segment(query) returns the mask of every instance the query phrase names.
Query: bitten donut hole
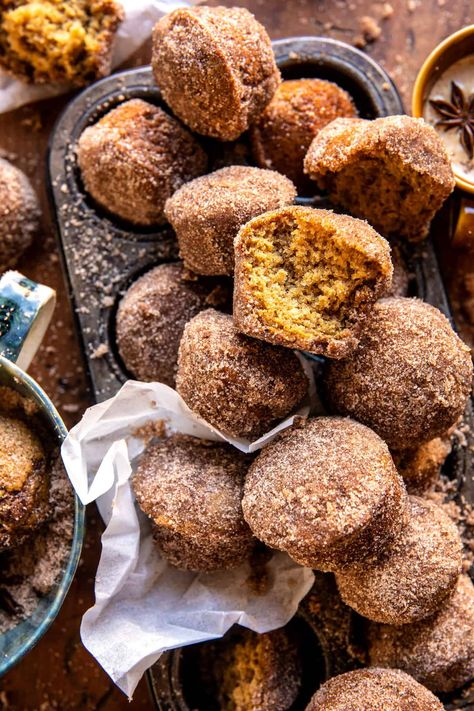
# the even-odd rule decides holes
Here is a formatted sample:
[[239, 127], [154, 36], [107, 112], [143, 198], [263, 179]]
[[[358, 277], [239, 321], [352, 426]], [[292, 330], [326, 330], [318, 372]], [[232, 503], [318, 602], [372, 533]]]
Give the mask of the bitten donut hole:
[[249, 285], [257, 304], [258, 315], [271, 329], [283, 327], [290, 337], [312, 341], [325, 337], [338, 338], [344, 337], [355, 306], [365, 302], [371, 293], [377, 278], [377, 267], [355, 249], [343, 244], [334, 228], [322, 222], [318, 225], [311, 223], [303, 216], [290, 217], [285, 223], [262, 223], [255, 226], [248, 244], [248, 254], [245, 267], [249, 275]]
[[[351, 213], [368, 219], [373, 226], [384, 234], [397, 233], [403, 221], [409, 218], [414, 228], [413, 221], [419, 226], [420, 233], [424, 230], [427, 222], [431, 219], [432, 209], [419, 207], [420, 192], [426, 188], [426, 178], [420, 178], [419, 174], [407, 171], [401, 162], [391, 156], [386, 159], [369, 157], [360, 159], [355, 163], [350, 163], [329, 178], [331, 195], [334, 202], [341, 205], [350, 206]], [[357, 184], [357, 191], [353, 188]]]

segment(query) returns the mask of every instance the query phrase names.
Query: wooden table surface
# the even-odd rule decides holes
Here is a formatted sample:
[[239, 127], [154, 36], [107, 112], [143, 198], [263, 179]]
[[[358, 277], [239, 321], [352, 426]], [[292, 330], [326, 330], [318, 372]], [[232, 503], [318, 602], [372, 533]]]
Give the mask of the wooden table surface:
[[[266, 27], [273, 38], [301, 35], [323, 35], [333, 37], [361, 47], [385, 67], [396, 83], [409, 111], [412, 83], [423, 60], [440, 40], [463, 26], [474, 22], [473, 0], [393, 0], [389, 3], [363, 0], [254, 0], [212, 1], [208, 4], [240, 5], [249, 8]], [[0, 116], [0, 153], [24, 170], [31, 178], [41, 198], [43, 210], [42, 231], [35, 245], [17, 266], [21, 273], [57, 289], [58, 303], [52, 324], [30, 371], [51, 397], [69, 426], [73, 425], [91, 402], [55, 240], [52, 218], [45, 189], [45, 157], [49, 132], [70, 96], [47, 101]], [[81, 645], [79, 634], [81, 616], [93, 601], [93, 581], [100, 551], [100, 524], [94, 508], [90, 507], [87, 532], [82, 559], [75, 579], [61, 612], [50, 630], [31, 653], [0, 681], [0, 709], [47, 711], [51, 709], [111, 710], [130, 709], [137, 711], [151, 707], [145, 682], [140, 683], [131, 705]], [[444, 250], [443, 267], [457, 320], [465, 339], [473, 343], [474, 313], [474, 274], [472, 256], [451, 248]], [[148, 45], [141, 49], [126, 66], [135, 66], [149, 62], [150, 50]]]

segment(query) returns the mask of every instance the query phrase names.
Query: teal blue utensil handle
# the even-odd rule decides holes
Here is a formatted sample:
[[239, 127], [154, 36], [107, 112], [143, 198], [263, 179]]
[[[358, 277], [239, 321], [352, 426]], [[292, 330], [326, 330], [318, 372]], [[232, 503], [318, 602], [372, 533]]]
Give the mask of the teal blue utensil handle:
[[43, 338], [52, 316], [56, 300], [55, 291], [48, 287], [34, 282], [16, 271], [8, 271], [1, 276], [0, 281], [0, 354], [14, 362], [23, 370], [27, 370]]

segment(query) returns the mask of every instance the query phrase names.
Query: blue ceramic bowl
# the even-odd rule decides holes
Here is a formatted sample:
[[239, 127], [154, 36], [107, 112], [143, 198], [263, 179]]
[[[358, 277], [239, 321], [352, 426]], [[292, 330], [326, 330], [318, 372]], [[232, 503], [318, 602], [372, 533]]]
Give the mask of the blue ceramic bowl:
[[[64, 563], [63, 568], [51, 591], [42, 599], [32, 615], [18, 623], [15, 627], [0, 635], [0, 677], [15, 664], [36, 644], [52, 623], [60, 609], [74, 576], [79, 560], [84, 532], [84, 508], [76, 496], [75, 508], [74, 532], [68, 559]], [[12, 352], [25, 341], [24, 335], [31, 330], [31, 324], [25, 326], [27, 315], [31, 312], [31, 322], [36, 321], [36, 306], [31, 307], [31, 294], [27, 303], [22, 299], [16, 298], [17, 303], [7, 300], [1, 295], [0, 309], [5, 310], [5, 303], [17, 307], [17, 320], [13, 329], [6, 333], [9, 327], [5, 328], [6, 318], [0, 319], [0, 385], [7, 386], [33, 401], [37, 404], [40, 418], [51, 435], [51, 440], [56, 441], [59, 449], [67, 434], [66, 427], [49, 398], [33, 379], [13, 362], [4, 356], [1, 352], [9, 354], [15, 359], [18, 353]], [[17, 337], [19, 331], [25, 331], [21, 338]]]

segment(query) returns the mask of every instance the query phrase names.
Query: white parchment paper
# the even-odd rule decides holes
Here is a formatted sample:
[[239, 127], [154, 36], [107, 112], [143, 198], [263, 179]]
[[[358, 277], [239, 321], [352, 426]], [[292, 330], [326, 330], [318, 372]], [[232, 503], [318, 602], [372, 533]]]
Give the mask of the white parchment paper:
[[268, 583], [265, 590], [258, 594], [249, 582], [251, 571], [249, 562], [232, 571], [201, 574], [179, 571], [162, 559], [153, 543], [149, 522], [135, 503], [130, 482], [131, 475], [145, 444], [136, 431], [152, 421], [164, 421], [168, 431], [219, 441], [227, 441], [244, 452], [256, 451], [293, 423], [296, 416], [307, 416], [315, 395], [311, 366], [303, 359], [305, 369], [310, 378], [311, 386], [309, 403], [256, 442], [228, 438], [194, 415], [175, 391], [165, 385], [128, 381], [114, 398], [88, 409], [79, 424], [72, 429], [62, 447], [63, 459], [70, 478], [81, 500], [85, 504], [95, 500], [107, 526], [102, 538], [102, 552], [95, 583], [96, 604], [83, 616], [81, 634], [83, 643], [121, 689], [130, 697], [145, 670], [155, 662], [163, 651], [222, 636], [235, 622], [261, 633], [283, 626], [294, 615], [301, 600], [311, 588], [314, 577], [310, 570], [299, 566], [283, 553], [275, 553], [267, 565]]
[[[151, 34], [152, 29], [157, 20], [165, 14], [179, 7], [197, 4], [201, 0], [120, 0], [124, 10], [125, 17], [118, 30], [115, 41], [112, 59], [112, 68], [119, 66], [143, 44]], [[31, 85], [15, 79], [0, 69], [0, 114], [33, 102], [65, 93], [72, 89], [67, 85]]]

